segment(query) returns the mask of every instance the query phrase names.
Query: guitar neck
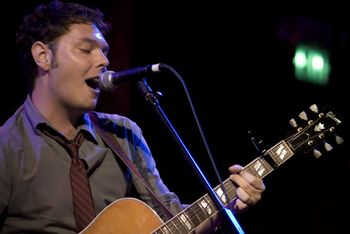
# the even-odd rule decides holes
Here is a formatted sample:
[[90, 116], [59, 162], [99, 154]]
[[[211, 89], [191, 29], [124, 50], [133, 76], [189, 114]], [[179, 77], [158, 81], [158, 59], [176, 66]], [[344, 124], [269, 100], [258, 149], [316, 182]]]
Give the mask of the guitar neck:
[[[208, 194], [206, 194], [184, 210], [168, 221], [153, 233], [159, 234], [182, 233], [189, 233], [197, 228], [201, 224], [217, 213], [218, 211]], [[285, 141], [281, 141], [270, 149], [263, 155], [255, 159], [244, 167], [244, 170], [256, 176], [261, 179], [263, 178], [273, 171], [275, 167], [277, 167], [294, 155], [294, 152], [290, 148]], [[221, 185], [214, 188], [215, 193], [221, 201], [223, 205], [227, 205], [236, 198], [236, 187], [228, 177], [223, 183], [224, 190]]]

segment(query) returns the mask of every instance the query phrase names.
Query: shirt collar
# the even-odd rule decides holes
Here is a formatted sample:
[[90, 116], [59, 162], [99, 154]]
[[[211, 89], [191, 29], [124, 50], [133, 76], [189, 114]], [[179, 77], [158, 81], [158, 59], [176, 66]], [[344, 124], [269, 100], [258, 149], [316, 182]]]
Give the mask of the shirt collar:
[[[28, 120], [29, 120], [34, 131], [37, 133], [41, 132], [39, 129], [41, 125], [45, 125], [56, 131], [57, 131], [49, 122], [38, 110], [34, 105], [31, 99], [30, 94], [28, 94], [24, 104], [25, 113]], [[78, 122], [78, 126], [77, 129], [79, 131], [85, 131], [83, 132], [88, 134], [84, 135], [88, 138], [91, 137], [93, 141], [97, 142], [96, 132], [89, 117], [87, 113], [86, 113], [81, 116], [81, 117]]]

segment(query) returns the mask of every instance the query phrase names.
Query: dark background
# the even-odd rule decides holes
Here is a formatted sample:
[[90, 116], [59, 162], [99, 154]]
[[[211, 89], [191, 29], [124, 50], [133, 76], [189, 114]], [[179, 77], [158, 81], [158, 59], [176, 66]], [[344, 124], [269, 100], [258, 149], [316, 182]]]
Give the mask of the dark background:
[[[338, 233], [348, 229], [349, 191], [349, 171], [350, 167], [348, 139], [349, 93], [344, 79], [349, 78], [350, 54], [349, 47], [350, 15], [342, 12], [343, 6], [338, 5], [336, 10], [326, 7], [316, 10], [312, 7], [294, 5], [290, 2], [276, 10], [266, 10], [261, 6], [240, 6], [236, 4], [210, 3], [183, 1], [122, 1], [78, 1], [101, 9], [113, 26], [113, 30], [107, 37], [111, 46], [110, 59], [110, 70], [123, 69], [161, 62], [172, 66], [183, 77], [222, 179], [226, 179], [228, 175], [227, 166], [237, 163], [245, 166], [259, 155], [251, 143], [247, 132], [252, 131], [257, 139], [262, 139], [266, 150], [286, 137], [291, 128], [287, 122], [292, 118], [298, 119], [298, 114], [313, 104], [333, 110], [343, 122], [339, 134], [346, 140], [341, 146], [332, 145], [335, 149], [317, 160], [308, 154], [298, 154], [264, 179], [267, 189], [260, 203], [246, 213], [237, 216], [246, 233]], [[158, 117], [142, 98], [132, 84], [124, 84], [114, 93], [102, 95], [98, 109], [102, 111], [123, 114], [133, 119], [140, 125], [157, 161], [159, 170], [168, 187], [177, 193], [184, 203], [192, 203], [206, 193], [177, 146]], [[181, 83], [171, 73], [165, 72], [147, 78], [153, 90], [162, 92], [163, 96], [158, 98], [163, 108], [189, 150], [213, 186], [219, 184], [202, 142]], [[9, 27], [10, 35], [3, 35], [13, 50], [6, 53], [2, 86], [0, 124], [4, 122], [22, 103], [26, 95], [23, 82], [19, 79], [16, 65], [14, 35], [22, 16], [30, 11], [39, 1], [16, 1], [11, 10], [11, 17], [3, 20]], [[295, 80], [292, 61], [295, 45], [299, 42], [316, 42], [329, 49], [332, 68], [329, 86], [318, 86]]]

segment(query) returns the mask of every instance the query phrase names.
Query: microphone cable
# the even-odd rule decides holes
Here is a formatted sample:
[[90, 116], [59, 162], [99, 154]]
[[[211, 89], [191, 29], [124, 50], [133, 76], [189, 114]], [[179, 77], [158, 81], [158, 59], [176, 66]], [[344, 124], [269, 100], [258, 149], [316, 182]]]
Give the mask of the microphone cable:
[[195, 109], [193, 104], [189, 93], [185, 83], [183, 79], [179, 73], [172, 67], [166, 64], [162, 63], [159, 64], [159, 69], [162, 70], [162, 69], [166, 69], [172, 73], [180, 82], [181, 83], [186, 95], [188, 101], [190, 106], [191, 111], [195, 120], [195, 122], [200, 133], [201, 138], [206, 150], [217, 178], [219, 180], [220, 186], [226, 198], [230, 198], [224, 186], [222, 179], [218, 170], [212, 154], [208, 144], [205, 136]]

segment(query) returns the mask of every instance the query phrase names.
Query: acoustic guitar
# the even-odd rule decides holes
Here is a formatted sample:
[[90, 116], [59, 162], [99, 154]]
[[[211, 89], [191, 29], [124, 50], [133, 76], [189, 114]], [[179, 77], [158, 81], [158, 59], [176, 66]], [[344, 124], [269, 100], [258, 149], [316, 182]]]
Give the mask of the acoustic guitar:
[[[148, 234], [152, 233], [157, 234], [179, 234], [194, 233], [201, 223], [210, 222], [212, 217], [218, 213], [218, 211], [211, 200], [210, 196], [206, 194], [177, 215], [165, 222], [158, 216], [156, 212], [145, 203], [135, 198], [125, 198], [119, 199], [112, 203], [103, 210], [98, 215], [80, 234]], [[299, 116], [306, 123], [305, 127], [299, 127], [294, 119], [290, 120], [291, 125], [296, 129], [295, 133], [280, 141], [244, 167], [244, 170], [262, 179], [280, 166], [294, 155], [298, 153], [306, 153], [312, 150], [317, 158], [321, 156], [321, 151], [315, 147], [324, 142], [324, 148], [328, 151], [332, 149], [332, 145], [325, 141], [332, 135], [338, 145], [344, 141], [336, 133], [341, 122], [333, 112], [329, 111], [325, 113], [318, 113], [317, 106], [313, 105], [309, 108], [314, 112], [315, 120], [309, 120], [305, 112], [302, 112]], [[225, 193], [221, 185], [216, 187], [214, 190], [225, 206], [236, 198], [236, 187], [229, 178], [222, 183], [226, 191]]]

